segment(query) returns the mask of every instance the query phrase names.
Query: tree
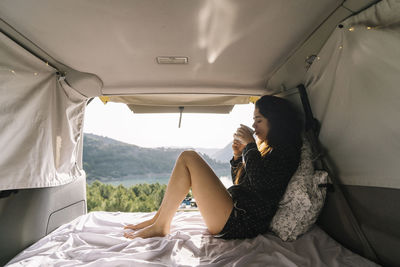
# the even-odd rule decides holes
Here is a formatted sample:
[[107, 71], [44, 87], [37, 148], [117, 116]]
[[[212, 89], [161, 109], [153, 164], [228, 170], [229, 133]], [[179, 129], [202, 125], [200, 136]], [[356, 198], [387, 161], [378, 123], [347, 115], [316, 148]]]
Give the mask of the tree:
[[153, 184], [140, 184], [127, 188], [121, 185], [116, 187], [108, 184], [104, 184], [98, 181], [94, 181], [91, 185], [87, 185], [87, 203], [88, 211], [100, 211], [98, 210], [109, 211], [134, 212], [146, 212], [158, 210], [160, 206], [165, 193], [166, 185], [160, 185], [159, 183]]

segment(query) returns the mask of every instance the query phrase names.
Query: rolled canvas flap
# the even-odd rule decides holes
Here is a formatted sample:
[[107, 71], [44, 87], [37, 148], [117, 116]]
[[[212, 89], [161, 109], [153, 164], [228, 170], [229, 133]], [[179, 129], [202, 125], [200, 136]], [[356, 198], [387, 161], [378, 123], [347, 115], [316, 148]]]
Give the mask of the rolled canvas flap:
[[4, 35], [0, 33], [0, 91], [2, 96], [0, 100], [0, 152], [0, 190], [30, 188], [55, 186], [68, 183], [85, 174], [81, 167], [82, 141], [82, 131], [84, 114], [86, 103], [86, 98], [67, 85], [54, 69], [25, 50]]

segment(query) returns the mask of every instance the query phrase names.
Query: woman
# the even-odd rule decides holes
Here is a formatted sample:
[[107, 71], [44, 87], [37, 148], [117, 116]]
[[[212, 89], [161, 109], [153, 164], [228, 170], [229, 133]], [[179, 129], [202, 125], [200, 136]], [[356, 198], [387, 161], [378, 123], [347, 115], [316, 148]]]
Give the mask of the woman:
[[264, 233], [268, 230], [269, 224], [277, 209], [279, 201], [283, 195], [290, 179], [298, 167], [300, 157], [301, 139], [301, 122], [298, 118], [296, 112], [290, 103], [284, 99], [272, 96], [263, 96], [255, 103], [254, 120], [253, 127], [258, 140], [256, 145], [252, 132], [246, 127], [242, 125], [234, 135], [234, 141], [232, 147], [234, 156], [231, 161], [233, 186], [226, 189], [219, 179], [203, 159], [195, 151], [184, 151], [177, 160], [159, 210], [152, 219], [135, 225], [129, 225], [124, 228], [134, 230], [124, 234], [126, 238], [164, 236], [169, 233], [171, 221], [178, 207], [191, 188], [201, 214], [210, 233], [214, 235], [225, 239], [242, 238], [251, 238]]

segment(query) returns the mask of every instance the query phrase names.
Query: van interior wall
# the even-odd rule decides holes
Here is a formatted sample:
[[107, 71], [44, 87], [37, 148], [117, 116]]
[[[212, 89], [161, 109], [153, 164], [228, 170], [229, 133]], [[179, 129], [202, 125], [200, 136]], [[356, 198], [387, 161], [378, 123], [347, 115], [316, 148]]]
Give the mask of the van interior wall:
[[[382, 1], [357, 15], [346, 20], [335, 30], [320, 52], [308, 71], [305, 80], [305, 84], [314, 115], [322, 123], [319, 138], [323, 147], [326, 160], [334, 176], [338, 178], [343, 192], [368, 242], [376, 254], [379, 262], [386, 266], [399, 266], [400, 260], [398, 249], [400, 245], [400, 187], [400, 165], [397, 161], [400, 157], [400, 125], [398, 121], [400, 114], [400, 91], [398, 90], [400, 83], [400, 3], [396, 1]], [[364, 246], [343, 210], [343, 199], [337, 192], [329, 193], [323, 212], [318, 223], [335, 239], [353, 251], [367, 257]], [[289, 99], [296, 96], [290, 94]]]
[[[400, 233], [399, 229], [400, 221], [400, 217], [397, 211], [400, 210], [400, 190], [396, 188], [390, 188], [374, 186], [347, 185], [343, 183], [339, 168], [330, 154], [330, 147], [334, 147], [334, 144], [330, 145], [323, 144], [323, 157], [325, 162], [332, 177], [338, 179], [340, 184], [340, 188], [334, 188], [334, 191], [328, 191], [325, 204], [317, 222], [329, 235], [354, 252], [386, 266], [398, 266], [400, 259], [398, 253], [398, 249], [400, 245]], [[370, 257], [354, 226], [352, 221], [344, 211], [345, 205], [349, 205], [360, 227], [377, 257], [378, 258]], [[298, 91], [296, 89], [277, 95], [287, 99], [297, 107], [298, 112], [303, 113], [303, 108]], [[349, 159], [355, 154], [349, 146], [347, 151]], [[380, 181], [380, 175], [375, 178]]]
[[28, 189], [20, 189], [6, 197], [0, 198], [0, 266], [3, 266], [21, 251], [48, 234], [63, 224], [67, 223], [79, 216], [86, 213], [86, 177], [82, 176], [69, 184], [55, 187]]

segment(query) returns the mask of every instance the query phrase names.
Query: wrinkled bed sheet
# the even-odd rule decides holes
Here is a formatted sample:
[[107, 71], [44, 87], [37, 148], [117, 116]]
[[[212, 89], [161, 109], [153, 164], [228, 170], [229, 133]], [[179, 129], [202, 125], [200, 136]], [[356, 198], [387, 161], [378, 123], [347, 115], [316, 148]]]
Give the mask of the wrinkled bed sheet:
[[7, 266], [156, 266], [320, 266], [378, 266], [366, 259], [342, 247], [317, 226], [294, 242], [283, 242], [277, 237], [271, 234], [260, 235], [256, 238], [243, 240], [224, 240], [215, 238], [209, 234], [199, 212], [178, 212], [174, 218], [170, 234], [163, 238], [158, 237], [146, 239], [139, 238], [132, 240], [123, 237], [123, 226], [132, 223], [137, 223], [152, 217], [155, 213], [146, 213], [92, 212], [77, 218], [71, 222], [60, 227], [22, 252], [9, 262]]

